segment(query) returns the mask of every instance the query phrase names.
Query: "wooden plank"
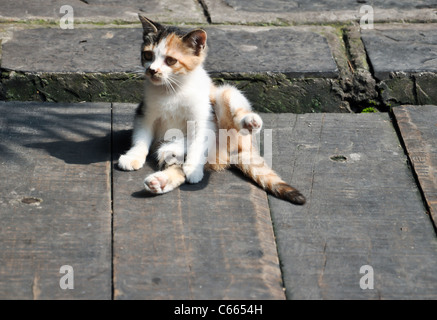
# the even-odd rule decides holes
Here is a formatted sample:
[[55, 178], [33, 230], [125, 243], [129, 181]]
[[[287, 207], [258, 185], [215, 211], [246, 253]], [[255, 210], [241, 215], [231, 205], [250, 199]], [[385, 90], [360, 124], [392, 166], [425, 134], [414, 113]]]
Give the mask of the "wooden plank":
[[[44, 103], [0, 102], [0, 182], [0, 299], [111, 299], [111, 218], [110, 195], [110, 148], [111, 104], [79, 104], [75, 105]], [[64, 273], [60, 273], [60, 269], [64, 264], [73, 267], [74, 289], [61, 290], [60, 281]]]
[[[150, 197], [143, 190], [143, 181], [146, 175], [154, 171], [153, 165], [148, 163], [144, 168], [136, 172], [125, 172], [115, 169], [114, 174], [114, 299], [285, 299], [266, 193], [236, 173], [230, 172], [214, 173], [206, 176], [201, 183], [194, 185], [184, 185], [179, 189], [165, 195]], [[128, 148], [135, 105], [114, 104], [114, 160]]]
[[437, 106], [427, 105], [423, 106], [402, 106], [392, 109], [395, 117], [411, 162], [425, 197], [426, 202], [431, 216], [437, 226], [437, 130]]
[[[281, 265], [288, 299], [437, 299], [437, 276], [434, 269], [437, 264], [437, 242], [433, 228], [425, 209], [399, 140], [387, 114], [306, 114], [302, 115], [264, 115], [266, 128], [273, 128], [273, 166], [284, 178], [303, 192], [308, 201], [303, 208], [269, 197]], [[360, 288], [360, 279], [366, 274], [360, 274], [360, 268], [368, 264], [373, 268], [374, 289], [364, 289]]]

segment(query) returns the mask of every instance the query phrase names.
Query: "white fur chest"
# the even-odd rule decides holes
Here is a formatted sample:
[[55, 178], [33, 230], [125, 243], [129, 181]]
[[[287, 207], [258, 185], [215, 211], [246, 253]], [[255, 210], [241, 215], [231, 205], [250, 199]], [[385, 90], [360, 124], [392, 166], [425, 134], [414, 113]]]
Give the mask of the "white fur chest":
[[170, 91], [164, 87], [155, 86], [150, 84], [146, 84], [145, 97], [144, 101], [146, 106], [145, 117], [150, 119], [154, 119], [155, 129], [155, 134], [158, 139], [169, 129], [178, 129], [186, 133], [187, 129], [187, 121], [194, 121], [199, 125], [205, 126], [207, 122], [211, 119], [212, 112], [212, 108], [210, 104], [209, 96], [211, 81], [208, 75], [203, 70], [199, 70], [203, 72], [195, 73], [185, 80], [183, 84], [175, 91]]

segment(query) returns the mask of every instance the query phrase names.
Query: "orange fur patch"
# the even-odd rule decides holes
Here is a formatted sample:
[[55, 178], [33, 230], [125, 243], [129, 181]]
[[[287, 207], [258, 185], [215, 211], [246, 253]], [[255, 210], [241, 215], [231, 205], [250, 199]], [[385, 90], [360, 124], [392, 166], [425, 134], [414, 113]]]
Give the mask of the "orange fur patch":
[[166, 41], [166, 46], [167, 50], [165, 55], [172, 57], [178, 60], [178, 63], [172, 66], [171, 67], [175, 73], [185, 74], [191, 71], [204, 61], [204, 55], [196, 56], [193, 54], [193, 50], [186, 45], [182, 40], [182, 39], [175, 34], [171, 34]]
[[163, 172], [166, 173], [169, 179], [167, 183], [171, 183], [174, 184], [179, 185], [185, 182], [185, 175], [183, 171], [182, 166], [178, 165], [173, 165], [164, 170]]
[[151, 51], [155, 48], [155, 44], [151, 44], [147, 46], [144, 46], [142, 49], [143, 52], [147, 51]]
[[216, 104], [216, 95], [217, 87], [213, 84], [211, 84], [210, 90], [210, 94], [209, 96], [211, 104], [214, 107]]
[[233, 121], [233, 117], [231, 112], [230, 103], [231, 96], [232, 92], [232, 89], [227, 88], [229, 89], [226, 89], [222, 92], [223, 106], [221, 106], [222, 110], [221, 117], [219, 120], [219, 128], [229, 130], [235, 128]]
[[248, 110], [243, 108], [239, 108], [235, 110], [234, 111], [234, 118], [236, 123], [239, 123], [244, 116], [252, 112]]

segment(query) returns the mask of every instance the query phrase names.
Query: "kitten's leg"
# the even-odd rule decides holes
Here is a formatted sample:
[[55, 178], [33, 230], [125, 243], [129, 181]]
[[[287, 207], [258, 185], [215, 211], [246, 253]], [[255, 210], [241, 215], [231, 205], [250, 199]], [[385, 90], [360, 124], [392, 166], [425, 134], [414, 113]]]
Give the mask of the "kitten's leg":
[[[210, 126], [209, 112], [204, 118], [200, 117], [195, 121], [188, 122], [187, 152], [186, 160], [183, 166], [183, 170], [186, 176], [187, 183], [197, 183], [201, 181], [204, 175], [204, 166], [207, 159], [204, 153], [208, 150], [208, 146], [211, 142], [211, 133], [215, 133]], [[215, 142], [215, 134], [213, 139]], [[204, 103], [209, 105], [209, 102]]]
[[169, 192], [173, 190], [178, 187], [185, 182], [185, 175], [181, 165], [172, 165], [165, 169], [166, 170], [156, 172], [150, 175], [144, 180], [144, 184], [146, 191], [155, 194], [161, 194]]
[[[301, 205], [305, 203], [305, 197], [296, 189], [292, 187], [285, 182], [271, 169], [260, 155], [256, 148], [247, 149], [247, 147], [252, 145], [252, 135], [240, 135], [238, 141], [238, 145], [229, 145], [227, 150], [230, 154], [238, 152], [238, 162], [237, 167], [245, 174], [254, 180], [260, 186], [277, 197], [288, 201], [292, 203]], [[213, 89], [214, 95], [210, 98], [213, 104], [216, 115], [219, 128], [228, 130], [232, 128], [254, 130], [260, 130], [262, 126], [262, 121], [258, 114], [253, 113], [250, 105], [246, 98], [235, 88], [228, 86], [224, 86]]]
[[175, 139], [177, 140], [164, 142], [160, 145], [156, 152], [156, 156], [160, 167], [165, 169], [152, 174], [147, 177], [144, 182], [145, 189], [149, 192], [155, 194], [161, 194], [169, 192], [178, 187], [185, 182], [185, 175], [182, 168], [186, 151], [185, 148], [185, 139]]
[[160, 168], [164, 167], [168, 167], [175, 164], [180, 165], [184, 164], [185, 153], [186, 155], [185, 141], [182, 137], [181, 139], [175, 139], [177, 140], [163, 142], [157, 149], [156, 153], [156, 157], [158, 161], [158, 164]]
[[215, 88], [213, 91], [215, 96], [210, 99], [214, 101], [215, 109], [220, 128], [224, 128], [228, 129], [233, 128], [237, 128], [238, 130], [245, 129], [256, 132], [256, 133], [260, 131], [263, 123], [261, 117], [257, 114], [253, 112], [250, 103], [244, 95], [239, 90], [231, 86], [226, 85]]
[[132, 139], [132, 146], [130, 150], [125, 154], [120, 156], [118, 163], [119, 168], [129, 171], [136, 170], [142, 168], [144, 164], [149, 151], [150, 146], [153, 139], [153, 134], [151, 129], [152, 125], [147, 123], [142, 115], [136, 115], [134, 123], [134, 127]]
[[261, 117], [257, 114], [253, 112], [247, 111], [248, 110], [237, 109], [234, 113], [234, 121], [240, 124], [240, 129], [246, 129], [252, 132], [258, 133], [261, 129], [263, 124]]

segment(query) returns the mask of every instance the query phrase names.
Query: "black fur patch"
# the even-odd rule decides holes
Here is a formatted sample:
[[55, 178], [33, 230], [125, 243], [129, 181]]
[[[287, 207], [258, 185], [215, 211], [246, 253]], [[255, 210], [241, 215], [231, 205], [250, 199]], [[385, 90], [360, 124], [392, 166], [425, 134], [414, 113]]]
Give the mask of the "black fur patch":
[[139, 116], [144, 116], [145, 112], [145, 109], [144, 104], [145, 103], [141, 102], [140, 103], [136, 109], [136, 115]]
[[144, 32], [143, 35], [143, 47], [153, 44], [157, 44], [158, 43], [169, 35], [174, 33], [175, 34], [180, 37], [186, 36], [186, 32], [176, 27], [171, 26], [167, 27], [162, 26], [162, 29], [160, 28], [157, 33], [148, 33]]

